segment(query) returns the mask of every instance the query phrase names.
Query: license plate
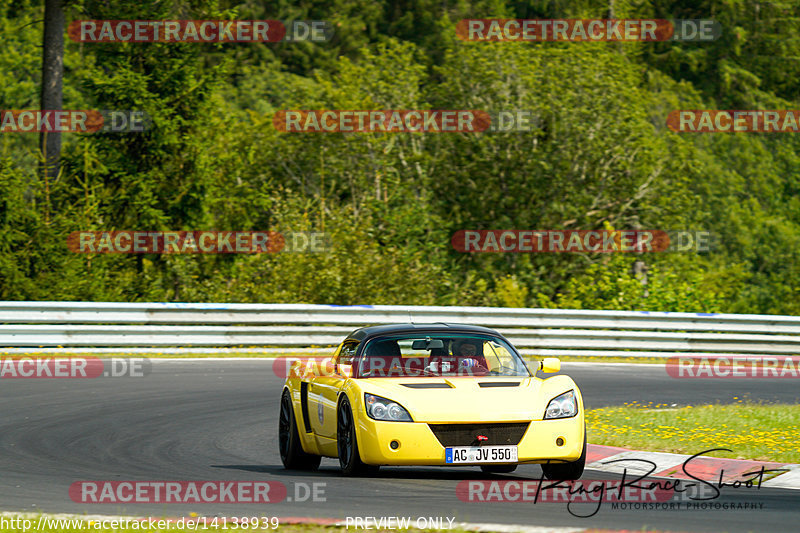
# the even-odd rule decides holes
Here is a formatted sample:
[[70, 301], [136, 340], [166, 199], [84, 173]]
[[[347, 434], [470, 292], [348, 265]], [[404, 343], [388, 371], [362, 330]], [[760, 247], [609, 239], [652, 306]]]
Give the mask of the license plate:
[[446, 463], [450, 464], [467, 463], [500, 463], [517, 462], [518, 458], [517, 451], [517, 446], [512, 445], [506, 446], [470, 446], [446, 447]]

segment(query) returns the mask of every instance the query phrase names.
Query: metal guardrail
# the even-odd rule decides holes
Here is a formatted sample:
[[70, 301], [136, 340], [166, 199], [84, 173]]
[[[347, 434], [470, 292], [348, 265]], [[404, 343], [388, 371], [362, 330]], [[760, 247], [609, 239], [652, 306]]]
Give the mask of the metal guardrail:
[[526, 354], [643, 357], [664, 357], [674, 353], [727, 355], [738, 354], [800, 354], [800, 318], [791, 316], [650, 312], [424, 306], [352, 306], [288, 304], [114, 303], [63, 302], [0, 302], [0, 346], [18, 348], [55, 347], [202, 347], [219, 348], [242, 347], [328, 347], [336, 344], [353, 329], [366, 325], [408, 322], [424, 323], [439, 322], [476, 324], [496, 328]]

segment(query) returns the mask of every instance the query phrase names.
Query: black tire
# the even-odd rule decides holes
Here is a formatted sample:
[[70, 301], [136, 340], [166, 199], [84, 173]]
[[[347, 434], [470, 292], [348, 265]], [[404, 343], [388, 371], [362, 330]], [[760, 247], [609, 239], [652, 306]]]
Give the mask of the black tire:
[[584, 430], [584, 442], [581, 456], [577, 461], [564, 463], [542, 464], [541, 467], [545, 476], [550, 480], [578, 480], [582, 475], [586, 464], [587, 446], [586, 432]]
[[281, 399], [279, 418], [279, 450], [282, 462], [286, 469], [309, 470], [314, 470], [318, 468], [321, 460], [321, 456], [307, 453], [303, 450], [294, 413], [290, 394], [288, 390], [284, 390]]
[[367, 465], [361, 460], [358, 448], [352, 409], [348, 399], [345, 395], [340, 402], [337, 411], [337, 449], [341, 472], [346, 476], [353, 476], [373, 474], [378, 471], [379, 466]]
[[501, 465], [483, 465], [480, 467], [483, 472], [489, 474], [506, 474], [511, 473], [515, 471], [518, 465], [516, 464], [505, 464]]

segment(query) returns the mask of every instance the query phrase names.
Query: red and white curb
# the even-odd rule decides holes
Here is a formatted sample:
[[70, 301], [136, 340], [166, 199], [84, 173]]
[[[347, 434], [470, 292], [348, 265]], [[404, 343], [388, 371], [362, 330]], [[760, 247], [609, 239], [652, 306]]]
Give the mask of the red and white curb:
[[[588, 444], [586, 469], [621, 474], [627, 469], [628, 474], [638, 476], [651, 472], [648, 477], [683, 479], [693, 479], [684, 472], [683, 465], [692, 455], [639, 451], [616, 447]], [[785, 469], [785, 472], [765, 474], [765, 480], [760, 486], [765, 487], [800, 489], [800, 464], [719, 458], [707, 456], [693, 458], [686, 468], [694, 477], [713, 483], [719, 482], [721, 472], [723, 482], [731, 483], [737, 480], [752, 478], [744, 474], [760, 471], [762, 467], [766, 470]], [[635, 460], [648, 461], [655, 464], [655, 469], [650, 465]]]

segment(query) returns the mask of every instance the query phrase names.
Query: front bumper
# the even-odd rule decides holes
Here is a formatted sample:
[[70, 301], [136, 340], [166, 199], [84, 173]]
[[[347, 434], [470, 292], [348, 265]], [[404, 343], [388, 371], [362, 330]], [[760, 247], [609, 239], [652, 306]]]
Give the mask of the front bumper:
[[[445, 447], [441, 444], [428, 424], [424, 422], [389, 422], [377, 421], [361, 416], [356, 433], [360, 456], [365, 463], [376, 465], [448, 465], [445, 461]], [[581, 410], [574, 418], [550, 420], [535, 420], [531, 422], [518, 444], [518, 463], [544, 463], [552, 460], [565, 461], [574, 461], [579, 459], [583, 450], [584, 432], [584, 418]], [[389, 444], [396, 440], [399, 444], [398, 449], [392, 449]], [[555, 441], [560, 437], [565, 442], [559, 447]], [[489, 445], [498, 443], [485, 442]]]

